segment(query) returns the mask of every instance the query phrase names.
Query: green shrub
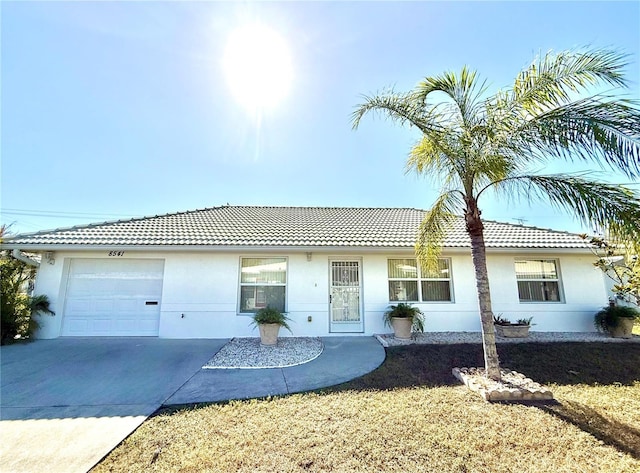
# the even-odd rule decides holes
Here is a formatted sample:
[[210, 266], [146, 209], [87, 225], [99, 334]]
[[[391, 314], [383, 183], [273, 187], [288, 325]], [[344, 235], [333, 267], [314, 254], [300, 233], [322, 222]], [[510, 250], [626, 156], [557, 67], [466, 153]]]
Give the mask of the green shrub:
[[268, 306], [260, 309], [253, 315], [253, 325], [266, 324], [277, 324], [283, 327], [292, 332], [288, 324], [289, 319], [282, 313], [276, 309], [271, 307], [272, 306]]
[[533, 317], [524, 318], [518, 319], [515, 323], [504, 317], [503, 318], [501, 313], [493, 316], [494, 325], [509, 326], [528, 326], [532, 325], [532, 321]]
[[621, 318], [640, 319], [640, 313], [637, 309], [628, 306], [614, 305], [610, 305], [605, 307], [595, 314], [594, 319], [594, 325], [598, 331], [607, 332], [612, 328], [618, 327]]
[[38, 321], [31, 316], [39, 313], [54, 314], [50, 307], [49, 299], [45, 295], [29, 296], [25, 291], [25, 285], [34, 277], [34, 268], [29, 267], [24, 263], [3, 252], [0, 258], [0, 295], [1, 345], [17, 339], [29, 339], [39, 327]]
[[400, 304], [390, 306], [388, 310], [383, 315], [383, 319], [386, 326], [392, 327], [391, 322], [392, 318], [407, 318], [412, 319], [412, 330], [418, 332], [424, 332], [424, 315], [419, 308], [406, 303], [398, 303]]

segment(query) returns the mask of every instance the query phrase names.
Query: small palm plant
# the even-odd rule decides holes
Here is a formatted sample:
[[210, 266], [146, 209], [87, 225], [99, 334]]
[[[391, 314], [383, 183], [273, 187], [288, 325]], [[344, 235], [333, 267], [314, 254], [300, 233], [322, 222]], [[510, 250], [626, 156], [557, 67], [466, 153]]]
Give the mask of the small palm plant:
[[260, 309], [253, 315], [253, 320], [252, 325], [258, 326], [260, 334], [261, 344], [264, 346], [273, 346], [277, 345], [278, 335], [280, 327], [284, 327], [292, 333], [291, 329], [288, 324], [289, 319], [282, 313], [276, 309], [268, 306]]
[[290, 319], [276, 309], [271, 307], [272, 306], [268, 306], [260, 309], [253, 315], [253, 320], [252, 325], [272, 324], [276, 324], [287, 329], [292, 333], [288, 323]]
[[31, 316], [28, 323], [28, 329], [27, 333], [30, 336], [37, 330], [41, 327], [40, 323], [32, 316], [42, 314], [55, 315], [55, 313], [50, 307], [50, 302], [47, 295], [40, 294], [42, 295], [35, 295], [30, 297], [29, 303], [29, 307], [31, 312]]
[[32, 296], [22, 293], [11, 294], [3, 291], [1, 299], [1, 320], [2, 344], [8, 343], [20, 339], [30, 339], [33, 335], [40, 327], [40, 322], [33, 316], [42, 314], [55, 315], [55, 313], [50, 307], [50, 301], [46, 295], [38, 295]]
[[387, 311], [383, 314], [383, 319], [386, 326], [393, 328], [396, 338], [410, 338], [412, 332], [424, 332], [424, 314], [419, 308], [407, 303], [400, 303], [396, 305], [391, 305]]
[[640, 312], [633, 307], [610, 304], [609, 306], [605, 307], [595, 314], [594, 319], [594, 325], [598, 331], [608, 333], [613, 337], [630, 338], [635, 321], [640, 319]]

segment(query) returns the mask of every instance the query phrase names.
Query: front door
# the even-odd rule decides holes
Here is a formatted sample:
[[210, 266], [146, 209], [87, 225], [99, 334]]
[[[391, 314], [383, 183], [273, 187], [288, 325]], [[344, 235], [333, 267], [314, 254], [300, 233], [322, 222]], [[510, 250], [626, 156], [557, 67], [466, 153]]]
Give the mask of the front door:
[[355, 260], [339, 261], [330, 261], [330, 292], [329, 296], [330, 316], [330, 332], [335, 333], [346, 333], [363, 332], [362, 306], [361, 297], [361, 280], [360, 261]]

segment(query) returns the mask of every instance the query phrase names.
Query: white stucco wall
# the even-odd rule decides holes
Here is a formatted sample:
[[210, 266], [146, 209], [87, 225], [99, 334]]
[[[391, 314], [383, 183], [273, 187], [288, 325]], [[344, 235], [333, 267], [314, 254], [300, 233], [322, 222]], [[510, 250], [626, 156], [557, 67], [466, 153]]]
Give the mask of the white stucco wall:
[[[608, 300], [601, 271], [593, 266], [593, 255], [583, 255], [531, 254], [522, 253], [517, 255], [508, 254], [498, 255], [491, 255], [489, 268], [493, 308], [494, 313], [501, 313], [512, 320], [524, 317], [534, 317], [532, 331], [594, 331], [593, 316], [601, 307], [605, 306]], [[558, 259], [563, 302], [529, 303], [519, 303], [514, 262], [516, 258], [542, 259], [553, 258]]]
[[[329, 259], [355, 257], [362, 262], [362, 294], [364, 310], [364, 335], [389, 332], [382, 324], [382, 314], [388, 305], [387, 258], [412, 257], [411, 253], [352, 252], [348, 253], [313, 252], [309, 262], [305, 252], [290, 253], [284, 252], [243, 253], [235, 252], [161, 252], [125, 251], [124, 258], [160, 258], [165, 260], [159, 336], [170, 338], [227, 338], [235, 336], [257, 336], [257, 329], [250, 326], [251, 317], [237, 314], [240, 256], [284, 256], [288, 258], [287, 308], [294, 336], [329, 336]], [[531, 330], [546, 331], [593, 331], [592, 315], [607, 302], [607, 295], [601, 272], [592, 266], [592, 255], [523, 253], [488, 253], [488, 267], [494, 313], [501, 313], [512, 320], [533, 316], [535, 325]], [[425, 330], [430, 331], [476, 331], [480, 329], [473, 268], [469, 253], [443, 254], [451, 259], [454, 302], [418, 304], [426, 315]], [[561, 303], [519, 303], [514, 261], [522, 257], [559, 259], [563, 299]], [[41, 316], [42, 329], [37, 333], [40, 338], [54, 338], [60, 335], [64, 309], [66, 278], [70, 258], [106, 258], [108, 251], [60, 252], [55, 253], [55, 265], [42, 263], [36, 281], [36, 293], [47, 294], [57, 315], [53, 317]], [[284, 330], [280, 335], [289, 336]]]

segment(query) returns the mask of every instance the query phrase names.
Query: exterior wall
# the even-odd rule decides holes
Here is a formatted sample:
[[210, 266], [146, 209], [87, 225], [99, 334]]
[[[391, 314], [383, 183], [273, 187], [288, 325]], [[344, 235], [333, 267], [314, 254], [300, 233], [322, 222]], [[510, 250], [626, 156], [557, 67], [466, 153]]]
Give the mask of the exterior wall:
[[47, 263], [43, 260], [38, 269], [36, 275], [34, 294], [46, 294], [50, 302], [50, 308], [57, 314], [53, 316], [47, 315], [37, 315], [36, 317], [40, 323], [40, 329], [34, 334], [38, 338], [46, 338], [44, 339], [57, 338], [61, 332], [61, 323], [63, 314], [64, 298], [63, 285], [66, 281], [66, 273], [64, 278], [63, 276], [64, 259], [57, 254], [53, 265]]
[[[290, 253], [277, 251], [265, 252], [157, 252], [125, 251], [124, 258], [163, 258], [165, 262], [159, 336], [169, 338], [228, 338], [236, 336], [259, 336], [248, 315], [237, 315], [240, 256], [286, 256], [288, 260], [286, 298], [293, 336], [329, 336], [329, 259], [358, 257], [361, 261], [362, 295], [364, 310], [364, 332], [356, 335], [391, 332], [382, 324], [382, 314], [388, 306], [387, 258], [413, 257], [412, 253], [331, 253], [313, 252], [309, 262], [306, 252]], [[488, 254], [488, 267], [494, 313], [513, 319], [534, 316], [534, 331], [593, 331], [593, 314], [608, 301], [602, 273], [592, 266], [592, 255], [511, 253]], [[416, 304], [426, 313], [425, 331], [480, 331], [473, 265], [469, 253], [453, 253], [445, 256], [451, 258], [454, 302]], [[60, 336], [64, 309], [66, 282], [70, 258], [108, 258], [108, 251], [61, 252], [55, 254], [55, 264], [42, 263], [36, 281], [36, 293], [46, 293], [57, 316], [41, 316], [42, 327], [38, 334], [39, 338], [54, 338]], [[519, 303], [515, 271], [515, 258], [556, 258], [559, 262], [563, 300], [559, 303]], [[291, 335], [285, 329], [280, 335]]]
[[[565, 331], [570, 332], [595, 331], [593, 324], [593, 315], [606, 304], [608, 300], [602, 273], [599, 269], [593, 266], [594, 256], [588, 255], [523, 254], [492, 255], [489, 274], [492, 285], [492, 298], [494, 314], [501, 313], [512, 320], [524, 317], [534, 317], [532, 331]], [[537, 259], [554, 258], [559, 261], [560, 280], [563, 297], [562, 302], [534, 303], [519, 303], [514, 262], [516, 256]]]

